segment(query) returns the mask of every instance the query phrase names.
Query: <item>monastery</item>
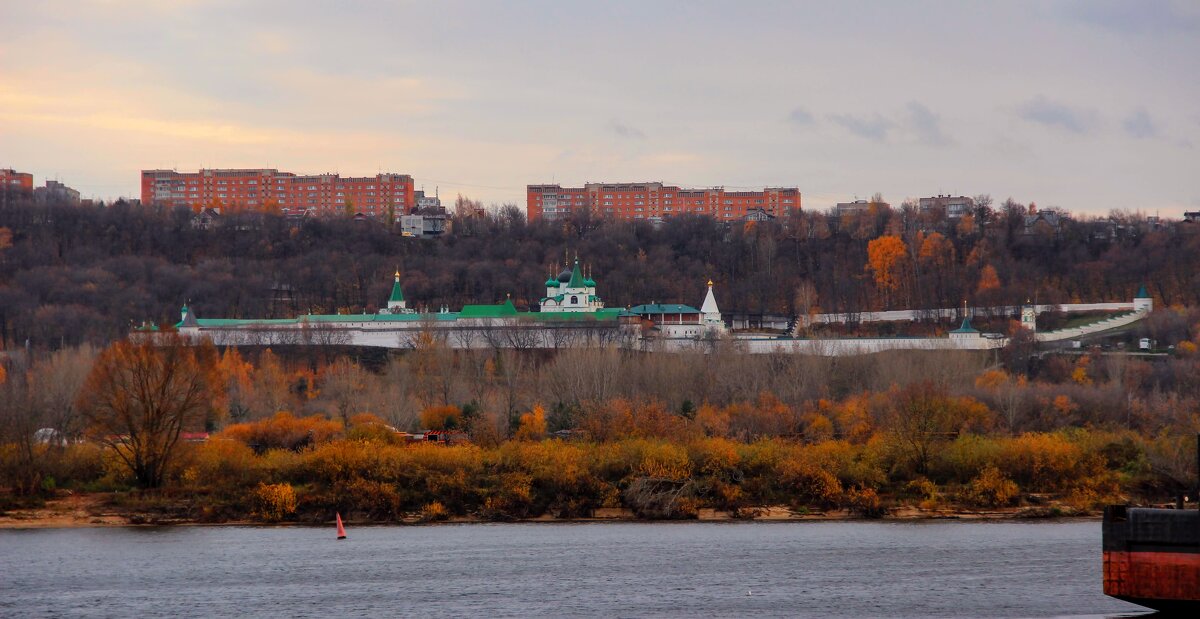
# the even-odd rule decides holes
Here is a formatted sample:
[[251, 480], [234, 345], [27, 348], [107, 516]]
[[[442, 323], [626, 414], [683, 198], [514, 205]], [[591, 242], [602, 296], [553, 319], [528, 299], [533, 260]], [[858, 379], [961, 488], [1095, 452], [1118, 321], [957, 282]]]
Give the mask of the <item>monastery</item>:
[[540, 311], [519, 311], [509, 299], [494, 305], [466, 305], [459, 311], [420, 312], [407, 306], [398, 271], [395, 275], [392, 291], [385, 307], [374, 314], [303, 315], [293, 319], [246, 319], [200, 318], [192, 307], [182, 307], [180, 322], [175, 325], [180, 334], [190, 338], [207, 338], [217, 345], [337, 345], [409, 348], [420, 345], [423, 337], [434, 337], [453, 348], [559, 348], [609, 346], [637, 347], [640, 340], [657, 339], [697, 341], [719, 339], [726, 331], [710, 281], [700, 310], [687, 305], [650, 303], [629, 308], [606, 308], [597, 293], [597, 283], [590, 276], [585, 277], [577, 258], [572, 266], [545, 281], [546, 295], [540, 299]]
[[[730, 332], [721, 317], [711, 280], [699, 309], [683, 304], [654, 302], [626, 308], [607, 308], [597, 292], [597, 282], [582, 270], [578, 259], [545, 281], [545, 296], [539, 300], [539, 311], [519, 311], [509, 299], [495, 305], [481, 304], [464, 305], [457, 313], [444, 307], [435, 313], [408, 308], [398, 271], [385, 307], [373, 314], [310, 314], [288, 319], [246, 319], [200, 318], [192, 307], [184, 306], [176, 330], [189, 339], [208, 339], [218, 346], [340, 345], [406, 349], [427, 345], [432, 341], [457, 349], [552, 349], [590, 347], [615, 347], [646, 351], [707, 350], [719, 340], [728, 340], [745, 352], [837, 356], [876, 353], [888, 350], [986, 350], [1002, 348], [1009, 340], [1001, 334], [983, 333], [971, 326], [970, 315], [978, 310], [963, 307], [961, 326], [949, 332], [947, 337], [894, 337], [806, 338], [792, 335], [774, 336]], [[1088, 325], [1047, 332], [1037, 331], [1036, 314], [1052, 307], [1028, 305], [1020, 309], [1021, 322], [1041, 343], [1067, 340], [1126, 326], [1147, 316], [1154, 304], [1143, 286], [1132, 302], [1055, 306], [1064, 311], [1126, 311]], [[144, 336], [155, 327], [142, 327], [134, 336]]]

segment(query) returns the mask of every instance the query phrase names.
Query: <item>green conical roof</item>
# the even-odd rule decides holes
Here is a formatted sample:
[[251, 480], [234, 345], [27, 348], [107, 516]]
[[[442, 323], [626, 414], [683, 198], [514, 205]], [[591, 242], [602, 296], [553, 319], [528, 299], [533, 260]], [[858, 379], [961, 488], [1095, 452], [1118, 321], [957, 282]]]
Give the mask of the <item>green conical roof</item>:
[[568, 286], [572, 288], [582, 288], [586, 286], [586, 284], [581, 271], [578, 260], [576, 258]]
[[1137, 293], [1135, 298], [1150, 298], [1150, 297], [1144, 284], [1142, 284]]
[[951, 332], [954, 333], [976, 333], [979, 331], [973, 328], [970, 322], [969, 317], [965, 317], [960, 328]]
[[390, 302], [403, 302], [404, 298], [399, 279], [399, 273], [398, 270], [395, 276], [395, 280], [389, 301]]

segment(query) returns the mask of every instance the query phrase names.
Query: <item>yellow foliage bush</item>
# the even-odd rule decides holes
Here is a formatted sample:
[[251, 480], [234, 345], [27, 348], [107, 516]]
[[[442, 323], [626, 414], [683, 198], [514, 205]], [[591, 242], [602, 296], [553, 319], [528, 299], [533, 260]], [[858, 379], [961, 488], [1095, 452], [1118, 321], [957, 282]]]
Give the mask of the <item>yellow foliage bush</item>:
[[963, 498], [965, 502], [984, 507], [998, 507], [1012, 504], [1019, 495], [1019, 489], [1016, 483], [1009, 479], [997, 468], [993, 466], [988, 466], [973, 480], [965, 490]]
[[422, 521], [430, 522], [441, 521], [448, 519], [450, 515], [449, 510], [440, 502], [434, 501], [425, 505], [421, 510], [420, 515]]
[[255, 514], [264, 521], [275, 522], [282, 520], [294, 514], [297, 508], [297, 497], [294, 489], [289, 483], [267, 484], [260, 483], [254, 493]]
[[804, 434], [806, 439], [816, 442], [831, 440], [834, 436], [835, 432], [833, 423], [827, 416], [817, 413], [808, 415], [805, 419]]
[[270, 418], [252, 422], [231, 425], [213, 438], [218, 439], [224, 438], [236, 440], [253, 447], [260, 452], [272, 449], [297, 449], [307, 446], [324, 443], [341, 434], [343, 428], [341, 423], [318, 416], [299, 418], [287, 412], [279, 412]]
[[997, 456], [996, 466], [1028, 491], [1040, 492], [1057, 491], [1068, 487], [1082, 472], [1083, 455], [1079, 447], [1060, 433], [1028, 433], [1017, 437], [1000, 441], [1001, 448]]
[[243, 443], [232, 440], [211, 440], [197, 446], [192, 452], [184, 481], [188, 486], [204, 488], [225, 487], [251, 487], [265, 478], [260, 466], [260, 461], [255, 455], [252, 449]]
[[429, 407], [421, 411], [419, 417], [422, 428], [433, 430], [445, 430], [462, 428], [462, 411], [459, 407], [451, 405]]
[[843, 488], [834, 471], [826, 469], [817, 463], [794, 458], [789, 458], [779, 463], [778, 478], [790, 495], [793, 504], [798, 505], [816, 504], [823, 506], [834, 506], [841, 501]]
[[982, 389], [996, 389], [1009, 381], [1010, 377], [1005, 371], [997, 369], [985, 371], [976, 378], [975, 382], [975, 386]]
[[693, 441], [687, 445], [689, 459], [693, 464], [697, 473], [712, 476], [727, 477], [740, 466], [740, 457], [735, 442], [722, 438], [709, 438]]

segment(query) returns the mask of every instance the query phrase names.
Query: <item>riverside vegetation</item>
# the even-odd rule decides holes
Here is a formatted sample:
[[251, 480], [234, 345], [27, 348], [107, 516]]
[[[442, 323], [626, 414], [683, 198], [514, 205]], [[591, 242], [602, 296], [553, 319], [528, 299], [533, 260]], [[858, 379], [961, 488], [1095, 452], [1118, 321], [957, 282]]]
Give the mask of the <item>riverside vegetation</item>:
[[[1196, 356], [1185, 351], [1153, 362], [1114, 356], [1023, 358], [1014, 350], [1004, 351], [1002, 365], [990, 353], [917, 351], [835, 359], [744, 354], [730, 341], [708, 354], [643, 354], [621, 350], [454, 351], [433, 339], [369, 368], [330, 351], [324, 359], [266, 349], [243, 351], [191, 344], [166, 333], [153, 345], [122, 340], [101, 351], [85, 348], [7, 357], [0, 393], [0, 481], [10, 488], [0, 507], [14, 512], [65, 492], [101, 494], [105, 509], [139, 522], [322, 521], [338, 511], [355, 519], [384, 522], [591, 516], [600, 508], [621, 508], [641, 518], [693, 518], [704, 508], [752, 518], [765, 506], [787, 506], [797, 513], [839, 512], [874, 517], [920, 510], [926, 514], [1022, 507], [1031, 515], [1086, 514], [1111, 501], [1168, 501], [1194, 480], [1194, 435], [1200, 428], [1200, 370]], [[470, 444], [447, 446], [412, 441], [396, 430], [453, 429], [469, 434]], [[184, 431], [211, 430], [207, 442], [185, 442]]]
[[[1022, 504], [1046, 511], [1085, 511], [1115, 499], [1167, 501], [1196, 479], [1191, 438], [1200, 427], [1200, 281], [1196, 272], [1200, 243], [1194, 222], [1163, 225], [1133, 213], [1068, 219], [1056, 230], [1023, 226], [1030, 205], [978, 196], [975, 211], [956, 221], [907, 203], [892, 209], [877, 196], [864, 213], [842, 216], [806, 210], [769, 222], [727, 225], [702, 216], [674, 216], [658, 226], [575, 215], [562, 222], [528, 222], [512, 204], [489, 212], [460, 196], [451, 231], [435, 241], [402, 240], [387, 223], [333, 218], [296, 219], [228, 207], [211, 226], [197, 225], [190, 210], [128, 204], [77, 206], [16, 201], [0, 208], [0, 481], [0, 512], [20, 510], [69, 492], [101, 497], [106, 507], [145, 520], [321, 520], [335, 511], [385, 521], [463, 516], [492, 519], [589, 515], [599, 508], [623, 507], [643, 517], [690, 517], [706, 507], [748, 517], [765, 505], [788, 505], [800, 512], [842, 509], [875, 516], [909, 507], [991, 509]], [[1026, 331], [998, 316], [987, 327], [1014, 336], [1000, 353], [900, 352], [845, 358], [743, 354], [733, 342], [719, 342], [710, 354], [643, 354], [619, 350], [455, 351], [428, 336], [407, 352], [324, 347], [220, 350], [165, 338], [156, 348], [122, 340], [135, 320], [157, 322], [168, 335], [184, 300], [205, 317], [289, 317], [305, 312], [375, 312], [399, 264], [412, 303], [432, 307], [511, 298], [522, 309], [536, 300], [546, 274], [568, 249], [593, 265], [610, 305], [700, 299], [705, 279], [716, 279], [726, 310], [785, 314], [955, 307], [965, 298], [974, 306], [1125, 300], [1144, 282], [1159, 308], [1128, 333], [1174, 347], [1171, 355], [1152, 359], [1096, 354], [1041, 354]], [[468, 446], [412, 444], [392, 430], [455, 429], [470, 435]], [[938, 334], [946, 325], [921, 321], [913, 330]], [[823, 327], [847, 335], [863, 334], [863, 325]], [[184, 432], [212, 432], [205, 443], [186, 442]], [[1063, 316], [1042, 315], [1043, 328], [1061, 323]]]

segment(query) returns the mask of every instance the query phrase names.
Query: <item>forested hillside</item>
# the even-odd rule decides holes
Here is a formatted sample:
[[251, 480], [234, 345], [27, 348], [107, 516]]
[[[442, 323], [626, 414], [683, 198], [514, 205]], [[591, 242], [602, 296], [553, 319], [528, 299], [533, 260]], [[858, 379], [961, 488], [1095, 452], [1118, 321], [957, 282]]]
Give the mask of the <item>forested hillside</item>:
[[179, 306], [189, 300], [201, 317], [276, 317], [305, 312], [371, 312], [387, 298], [393, 270], [401, 269], [407, 298], [416, 307], [495, 302], [510, 294], [519, 307], [536, 305], [544, 281], [567, 257], [578, 255], [599, 283], [600, 294], [610, 307], [657, 301], [699, 304], [708, 278], [715, 280], [723, 311], [794, 313], [958, 306], [965, 298], [972, 304], [1128, 300], [1143, 281], [1159, 303], [1195, 306], [1200, 300], [1200, 235], [1190, 231], [1196, 224], [1153, 225], [1143, 218], [1119, 214], [1114, 218], [1065, 220], [1059, 229], [1025, 226], [1028, 207], [1009, 201], [994, 209], [985, 196], [975, 214], [957, 221], [911, 208], [872, 207], [866, 214], [842, 217], [807, 211], [773, 222], [720, 224], [703, 217], [679, 216], [659, 225], [577, 218], [567, 222], [527, 222], [517, 207], [502, 208], [498, 214], [454, 221], [452, 232], [437, 240], [404, 239], [381, 223], [343, 219], [289, 220], [279, 215], [246, 213], [222, 217], [206, 228], [195, 225], [192, 212], [118, 203], [105, 207], [16, 204], [0, 210], [0, 336], [8, 347], [26, 342], [46, 348], [111, 341], [140, 321], [175, 322]]

